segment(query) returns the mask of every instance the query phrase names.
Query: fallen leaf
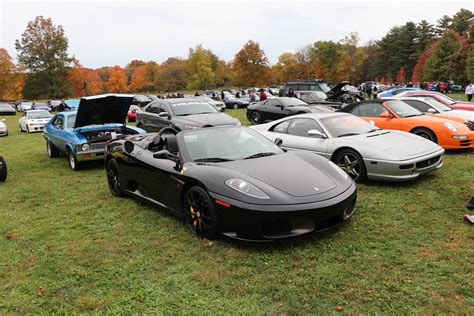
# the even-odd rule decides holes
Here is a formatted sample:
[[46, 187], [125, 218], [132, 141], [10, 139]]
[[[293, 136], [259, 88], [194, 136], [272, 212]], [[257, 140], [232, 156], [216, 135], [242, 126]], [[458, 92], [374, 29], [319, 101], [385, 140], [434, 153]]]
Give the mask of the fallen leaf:
[[206, 241], [203, 245], [203, 246], [205, 249], [209, 248], [209, 243], [207, 242]]
[[8, 234], [6, 236], [5, 234], [5, 239], [10, 240], [14, 238], [14, 235]]
[[278, 303], [280, 304], [277, 304], [278, 309], [279, 308], [283, 307], [283, 303]]
[[456, 295], [455, 298], [456, 301], [460, 301], [463, 300], [463, 296], [459, 295]]
[[407, 281], [411, 281], [412, 279], [412, 277], [408, 275], [407, 275], [403, 278]]
[[340, 305], [336, 306], [336, 310], [339, 311], [343, 311], [344, 309], [344, 307], [342, 306], [338, 306]]
[[45, 292], [45, 290], [41, 287], [39, 287], [36, 291], [36, 295], [39, 297], [43, 296]]

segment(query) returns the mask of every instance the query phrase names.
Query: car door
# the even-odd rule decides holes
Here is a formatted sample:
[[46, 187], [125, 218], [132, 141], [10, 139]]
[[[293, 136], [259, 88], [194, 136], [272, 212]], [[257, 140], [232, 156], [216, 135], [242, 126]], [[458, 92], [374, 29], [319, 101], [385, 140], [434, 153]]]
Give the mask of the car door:
[[[296, 118], [290, 120], [285, 134], [282, 138], [283, 142], [282, 147], [289, 150], [301, 150], [316, 153], [324, 157], [327, 157], [328, 136], [319, 123], [315, 119], [309, 118]], [[325, 137], [308, 135], [309, 130], [316, 130], [323, 134]]]
[[[169, 107], [165, 102], [160, 102], [158, 110], [158, 114], [155, 119], [156, 119], [156, 124], [158, 131], [165, 127], [169, 127], [173, 126], [173, 124], [171, 120], [171, 111]], [[169, 116], [166, 117], [162, 117], [158, 115], [163, 115], [163, 113], [165, 113]]]
[[28, 112], [23, 112], [23, 114], [21, 118], [19, 120], [20, 129], [26, 131], [26, 113]]
[[[351, 113], [360, 117], [372, 124], [380, 128], [387, 129], [401, 130], [401, 123], [400, 119], [381, 104], [382, 103], [372, 102], [361, 104], [352, 110]], [[392, 117], [383, 118], [379, 116], [383, 113], [389, 113]]]
[[159, 112], [160, 102], [155, 101], [148, 105], [142, 113], [140, 114], [143, 127], [147, 132], [156, 132], [159, 130], [158, 127], [158, 114]]
[[57, 114], [48, 129], [48, 135], [50, 140], [52, 144], [62, 152], [65, 153], [67, 152], [66, 145], [67, 143], [65, 127], [65, 118], [63, 114]]

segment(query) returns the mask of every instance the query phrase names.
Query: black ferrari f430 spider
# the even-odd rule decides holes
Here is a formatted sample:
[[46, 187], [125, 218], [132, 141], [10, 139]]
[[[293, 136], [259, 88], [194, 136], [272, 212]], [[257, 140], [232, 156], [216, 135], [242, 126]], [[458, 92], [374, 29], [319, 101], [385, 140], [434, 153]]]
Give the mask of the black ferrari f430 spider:
[[171, 128], [166, 128], [157, 133], [131, 136], [110, 142], [105, 149], [107, 178], [110, 191], [116, 196], [130, 195], [179, 214], [194, 234], [206, 238], [214, 238], [221, 234], [236, 239], [250, 241], [274, 241], [303, 235], [337, 226], [354, 215], [356, 199], [356, 186], [343, 170], [328, 160], [312, 153], [298, 152], [286, 152], [274, 143], [250, 128], [240, 127], [215, 127], [177, 132]]

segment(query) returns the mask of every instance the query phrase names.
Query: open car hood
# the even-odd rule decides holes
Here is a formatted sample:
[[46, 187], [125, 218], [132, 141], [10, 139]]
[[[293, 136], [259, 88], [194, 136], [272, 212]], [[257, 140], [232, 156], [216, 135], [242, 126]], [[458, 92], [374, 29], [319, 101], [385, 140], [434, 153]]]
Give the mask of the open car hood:
[[128, 110], [135, 95], [115, 94], [104, 94], [88, 97], [83, 97], [80, 101], [74, 126], [74, 128], [78, 128], [91, 125], [98, 125], [116, 123], [125, 124]]

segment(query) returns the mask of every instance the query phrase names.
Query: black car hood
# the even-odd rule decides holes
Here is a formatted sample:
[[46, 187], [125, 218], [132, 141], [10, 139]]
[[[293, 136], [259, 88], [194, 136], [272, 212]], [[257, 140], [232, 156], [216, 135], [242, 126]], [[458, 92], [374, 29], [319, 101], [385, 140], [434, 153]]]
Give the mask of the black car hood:
[[114, 123], [125, 124], [128, 110], [135, 95], [107, 94], [94, 96], [81, 98], [77, 112], [74, 128], [78, 128], [91, 125], [98, 125]]
[[174, 119], [175, 123], [180, 123], [199, 127], [203, 127], [229, 125], [236, 125], [236, 120], [226, 114], [222, 113], [207, 113], [203, 114], [197, 114], [186, 116], [176, 116]]
[[[340, 92], [341, 92], [344, 87], [350, 84], [350, 82], [348, 81], [343, 81], [339, 83], [326, 93], [329, 96], [331, 96]], [[346, 92], [345, 90], [344, 92]]]
[[302, 159], [297, 159], [298, 155], [290, 154], [280, 154], [262, 158], [243, 160], [239, 160], [225, 163], [225, 167], [257, 179], [279, 190], [295, 197], [301, 197], [324, 193], [336, 188], [337, 184], [313, 162]]

